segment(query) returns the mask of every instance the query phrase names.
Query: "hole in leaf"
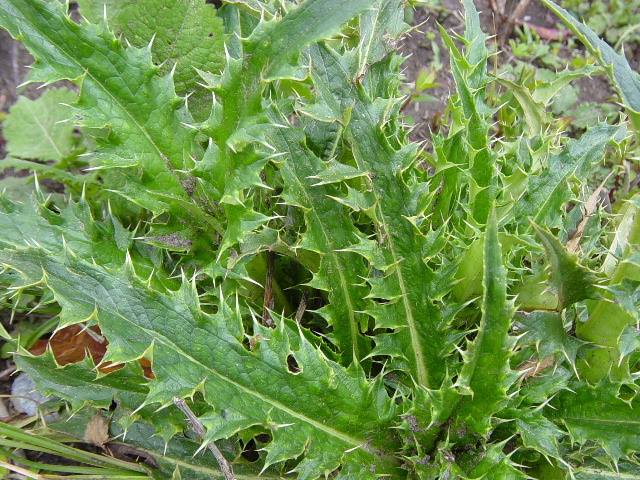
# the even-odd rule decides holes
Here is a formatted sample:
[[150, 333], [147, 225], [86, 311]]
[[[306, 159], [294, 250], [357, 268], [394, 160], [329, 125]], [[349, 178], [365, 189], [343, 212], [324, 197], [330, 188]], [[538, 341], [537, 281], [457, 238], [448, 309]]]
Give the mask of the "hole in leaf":
[[301, 372], [301, 370], [296, 360], [292, 354], [287, 355], [287, 365], [289, 372], [293, 374], [297, 374]]
[[[244, 459], [250, 462], [255, 462], [259, 460], [260, 456], [257, 450], [256, 442], [252, 439], [244, 445], [241, 455]], [[242, 440], [240, 444], [243, 444]]]

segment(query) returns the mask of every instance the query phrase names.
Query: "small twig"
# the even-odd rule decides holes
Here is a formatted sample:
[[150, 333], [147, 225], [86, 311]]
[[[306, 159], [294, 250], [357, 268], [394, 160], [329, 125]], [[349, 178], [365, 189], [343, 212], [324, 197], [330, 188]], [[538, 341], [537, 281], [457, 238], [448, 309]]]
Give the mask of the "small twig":
[[492, 9], [499, 17], [502, 21], [504, 21], [506, 17], [505, 11], [506, 9], [506, 4], [505, 0], [500, 0], [498, 4], [498, 0], [490, 0], [490, 4]]
[[[178, 397], [173, 397], [173, 402], [183, 413], [186, 417], [188, 422], [189, 428], [200, 437], [204, 439], [206, 432], [202, 424], [188, 406], [184, 400]], [[233, 473], [232, 467], [214, 443], [212, 442], [206, 446], [212, 452], [218, 463], [225, 480], [235, 480]]]
[[517, 21], [523, 14], [530, 1], [531, 0], [520, 0], [514, 9], [501, 27], [499, 43], [503, 45], [512, 34]]
[[299, 305], [295, 315], [295, 322], [299, 324], [305, 311], [307, 306], [307, 302], [309, 294], [307, 291], [304, 291]]
[[0, 372], [0, 381], [1, 381], [13, 374], [16, 370], [16, 366], [14, 365], [13, 365]]
[[273, 251], [266, 251], [266, 274], [263, 305], [262, 320], [263, 325], [272, 328], [275, 326], [275, 325], [268, 310], [273, 310], [274, 306], [273, 285], [273, 281], [275, 254]]

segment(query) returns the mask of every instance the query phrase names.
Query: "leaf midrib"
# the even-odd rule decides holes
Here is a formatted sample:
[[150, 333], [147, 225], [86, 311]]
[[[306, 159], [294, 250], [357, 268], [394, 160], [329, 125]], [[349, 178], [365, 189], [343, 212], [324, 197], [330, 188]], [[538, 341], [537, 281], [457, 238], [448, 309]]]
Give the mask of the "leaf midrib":
[[[300, 413], [283, 404], [276, 399], [266, 396], [241, 384], [236, 382], [197, 360], [167, 339], [156, 330], [149, 329], [140, 324], [136, 323], [112, 308], [102, 305], [101, 310], [106, 311], [146, 333], [151, 338], [158, 341], [170, 349], [178, 353], [191, 362], [199, 366], [224, 381], [236, 387], [247, 394], [256, 398], [268, 405], [270, 405], [284, 412], [294, 418], [298, 419], [331, 436], [351, 445], [356, 448], [361, 447], [371, 455], [374, 451], [367, 446], [366, 442], [352, 437]], [[78, 289], [72, 284], [67, 282], [67, 279], [57, 274], [58, 281], [76, 290]], [[110, 277], [113, 281], [122, 284], [124, 287], [131, 286], [117, 277]], [[226, 340], [208, 331], [207, 334], [216, 336], [222, 343], [227, 343]], [[55, 293], [57, 289], [53, 286], [49, 284], [49, 288]], [[92, 277], [98, 284], [102, 285], [98, 278]], [[183, 318], [185, 317], [178, 312], [173, 312]], [[44, 272], [47, 272], [41, 262], [40, 264]], [[105, 275], [105, 273], [98, 271], [100, 275]], [[97, 309], [97, 304], [93, 306]], [[125, 288], [120, 291], [128, 290]]]
[[[22, 11], [24, 21], [28, 23], [53, 46], [71, 63], [75, 65], [89, 77], [98, 88], [107, 94], [120, 109], [131, 121], [147, 140], [150, 145], [155, 149], [160, 159], [171, 155], [165, 155], [161, 148], [158, 146], [151, 136], [138, 122], [135, 118], [110, 91], [103, 86], [102, 82], [98, 81], [96, 77], [85, 67], [78, 61], [67, 53], [58, 43], [54, 42], [46, 32], [38, 28], [38, 26], [32, 22], [30, 22], [28, 17]], [[175, 173], [170, 169], [166, 169], [176, 178]], [[43, 21], [45, 20], [38, 11], [38, 14]], [[19, 7], [15, 7], [20, 11]], [[62, 21], [65, 21], [63, 17]]]

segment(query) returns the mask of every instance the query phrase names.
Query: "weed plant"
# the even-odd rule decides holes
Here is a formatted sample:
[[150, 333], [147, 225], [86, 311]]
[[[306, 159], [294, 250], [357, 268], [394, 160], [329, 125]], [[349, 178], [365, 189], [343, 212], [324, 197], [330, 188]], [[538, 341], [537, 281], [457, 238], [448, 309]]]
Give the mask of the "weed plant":
[[[455, 84], [442, 131], [430, 138], [428, 150], [411, 141], [400, 114], [402, 77], [395, 43], [406, 30], [402, 0], [225, 0], [219, 10], [204, 2], [79, 2], [83, 20], [75, 24], [57, 0], [2, 0], [0, 26], [24, 43], [35, 58], [28, 82], [73, 81], [79, 91], [51, 90], [34, 102], [22, 98], [4, 123], [9, 153], [2, 166], [27, 169], [64, 183], [67, 195], [47, 196], [37, 184], [30, 198], [7, 191], [0, 197], [0, 259], [3, 302], [18, 311], [46, 309], [55, 315], [57, 331], [73, 324], [99, 328], [98, 338], [109, 345], [98, 369], [91, 357], [62, 366], [51, 349], [36, 357], [19, 338], [2, 331], [19, 369], [30, 373], [40, 390], [66, 402], [62, 420], [48, 428], [82, 438], [96, 411], [109, 423], [109, 436], [154, 460], [139, 467], [155, 479], [481, 479], [640, 478], [640, 403], [638, 396], [640, 265], [640, 197], [637, 192], [637, 143], [640, 138], [640, 79], [623, 57], [550, 0], [543, 1], [569, 27], [597, 61], [544, 78], [490, 76], [486, 69], [492, 55], [472, 0], [464, 0], [466, 27], [460, 37], [441, 30]], [[594, 122], [577, 138], [568, 138], [565, 122], [551, 108], [559, 92], [577, 78], [608, 73], [625, 111], [608, 122]], [[605, 191], [603, 166], [612, 171], [617, 182]], [[105, 373], [107, 361], [121, 368]]]

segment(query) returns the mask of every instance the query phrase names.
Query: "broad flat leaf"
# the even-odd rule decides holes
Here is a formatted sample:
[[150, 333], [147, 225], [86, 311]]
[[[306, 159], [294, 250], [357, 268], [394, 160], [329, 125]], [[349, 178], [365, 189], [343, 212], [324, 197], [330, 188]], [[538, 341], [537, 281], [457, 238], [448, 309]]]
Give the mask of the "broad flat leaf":
[[524, 194], [515, 205], [516, 220], [531, 217], [535, 224], [549, 228], [559, 226], [561, 208], [573, 197], [569, 188], [569, 182], [584, 179], [593, 164], [601, 160], [605, 145], [622, 132], [621, 127], [612, 126], [604, 124], [598, 124], [584, 133], [579, 140], [570, 141], [561, 153], [550, 155], [548, 159], [548, 165], [540, 174], [529, 177], [528, 186]]
[[612, 81], [621, 96], [636, 134], [636, 138], [640, 139], [640, 76], [637, 72], [633, 71], [624, 55], [618, 53], [584, 24], [575, 19], [570, 13], [550, 0], [542, 0], [543, 4], [559, 17], [598, 60], [600, 64], [604, 66]]
[[[276, 329], [267, 329], [255, 323], [253, 333], [256, 340], [252, 350], [243, 345], [244, 333], [241, 320], [223, 302], [214, 316], [202, 312], [194, 287], [184, 280], [181, 289], [172, 293], [153, 290], [137, 278], [130, 263], [118, 269], [108, 269], [79, 259], [71, 250], [57, 256], [41, 248], [27, 248], [3, 252], [2, 263], [20, 272], [25, 281], [42, 283], [53, 292], [57, 302], [62, 306], [61, 319], [68, 323], [92, 317], [110, 343], [104, 360], [124, 364], [152, 352], [154, 379], [149, 382], [150, 391], [142, 405], [169, 404], [174, 396], [187, 397], [200, 390], [213, 412], [227, 411], [225, 416], [214, 415], [209, 417], [206, 441], [224, 438], [254, 425], [262, 425], [271, 430], [273, 441], [265, 447], [268, 465], [305, 454], [296, 468], [300, 479], [312, 479], [343, 464], [352, 464], [364, 473], [372, 467], [391, 474], [395, 461], [389, 456], [396, 443], [388, 437], [395, 409], [382, 384], [367, 382], [362, 371], [355, 368], [347, 370], [328, 360], [301, 336], [279, 324]], [[301, 371], [293, 373], [289, 370], [288, 358], [291, 354], [296, 360]], [[380, 455], [376, 453], [379, 448], [390, 449]]]
[[637, 398], [626, 402], [618, 397], [619, 385], [606, 378], [592, 386], [584, 383], [571, 386], [571, 391], [563, 391], [554, 398], [551, 403], [552, 408], [545, 409], [546, 418], [552, 418], [565, 424], [573, 441], [582, 444], [586, 442], [595, 442], [603, 447], [613, 462], [617, 463], [619, 459], [629, 453], [640, 451], [640, 406]]
[[59, 161], [69, 156], [77, 147], [77, 139], [72, 135], [75, 127], [73, 121], [69, 121], [72, 115], [72, 111], [69, 105], [75, 102], [78, 94], [63, 88], [46, 90], [37, 100], [31, 100], [26, 97], [20, 97], [12, 107], [2, 125], [3, 135], [7, 141], [6, 149], [9, 155], [29, 159], [36, 159], [45, 161], [54, 160]]
[[558, 312], [542, 311], [534, 311], [532, 312], [518, 312], [516, 318], [518, 326], [525, 332], [518, 342], [523, 345], [533, 344], [537, 350], [539, 362], [550, 356], [558, 357], [562, 355], [573, 367], [578, 350], [585, 343], [574, 336], [567, 334], [563, 326], [563, 319], [562, 314]]
[[163, 0], [143, 0], [135, 2], [120, 2], [115, 4], [110, 0], [84, 0], [81, 4], [81, 11], [99, 12], [98, 17], [91, 15], [96, 23], [102, 16], [105, 7], [110, 28], [121, 33], [129, 44], [141, 48], [152, 42], [151, 46], [154, 62], [161, 66], [157, 74], [163, 75], [172, 71], [176, 92], [179, 96], [188, 96], [189, 110], [196, 120], [203, 120], [208, 116], [211, 103], [211, 93], [204, 87], [197, 84], [198, 79], [194, 69], [215, 73], [222, 69], [224, 58], [224, 32], [222, 22], [216, 15], [215, 7], [202, 0], [190, 0], [175, 2], [167, 2]]
[[460, 429], [464, 432], [461, 437], [472, 435], [486, 436], [489, 430], [492, 416], [503, 408], [507, 401], [506, 391], [515, 379], [515, 373], [510, 370], [509, 363], [512, 348], [515, 342], [509, 335], [513, 310], [512, 304], [507, 301], [506, 286], [506, 272], [503, 263], [495, 210], [491, 211], [485, 235], [484, 248], [482, 317], [476, 337], [463, 354], [464, 363], [456, 385], [467, 387], [474, 393], [470, 396], [466, 396], [461, 399], [454, 418], [453, 431]]
[[110, 177], [114, 183], [108, 186], [133, 202], [158, 214], [171, 211], [178, 217], [184, 216], [186, 211], [204, 225], [210, 224], [213, 220], [191, 201], [187, 179], [180, 173], [193, 163], [192, 157], [195, 153], [194, 131], [184, 126], [175, 111], [182, 101], [175, 95], [171, 76], [161, 78], [155, 75], [158, 69], [152, 63], [149, 49], [124, 48], [104, 24], [79, 26], [70, 19], [59, 2], [8, 0], [0, 6], [0, 25], [14, 37], [19, 37], [36, 59], [28, 80], [32, 82], [50, 82], [66, 79], [76, 82], [81, 88], [78, 102], [72, 108], [83, 126], [100, 129], [108, 128], [108, 134], [97, 138], [98, 154], [92, 160], [97, 167], [118, 167], [117, 178]]
[[560, 309], [565, 309], [577, 302], [587, 299], [596, 299], [601, 297], [595, 285], [597, 278], [588, 270], [579, 264], [575, 255], [568, 252], [558, 239], [546, 230], [534, 224], [532, 225], [544, 247], [550, 262], [549, 288], [558, 295]]

